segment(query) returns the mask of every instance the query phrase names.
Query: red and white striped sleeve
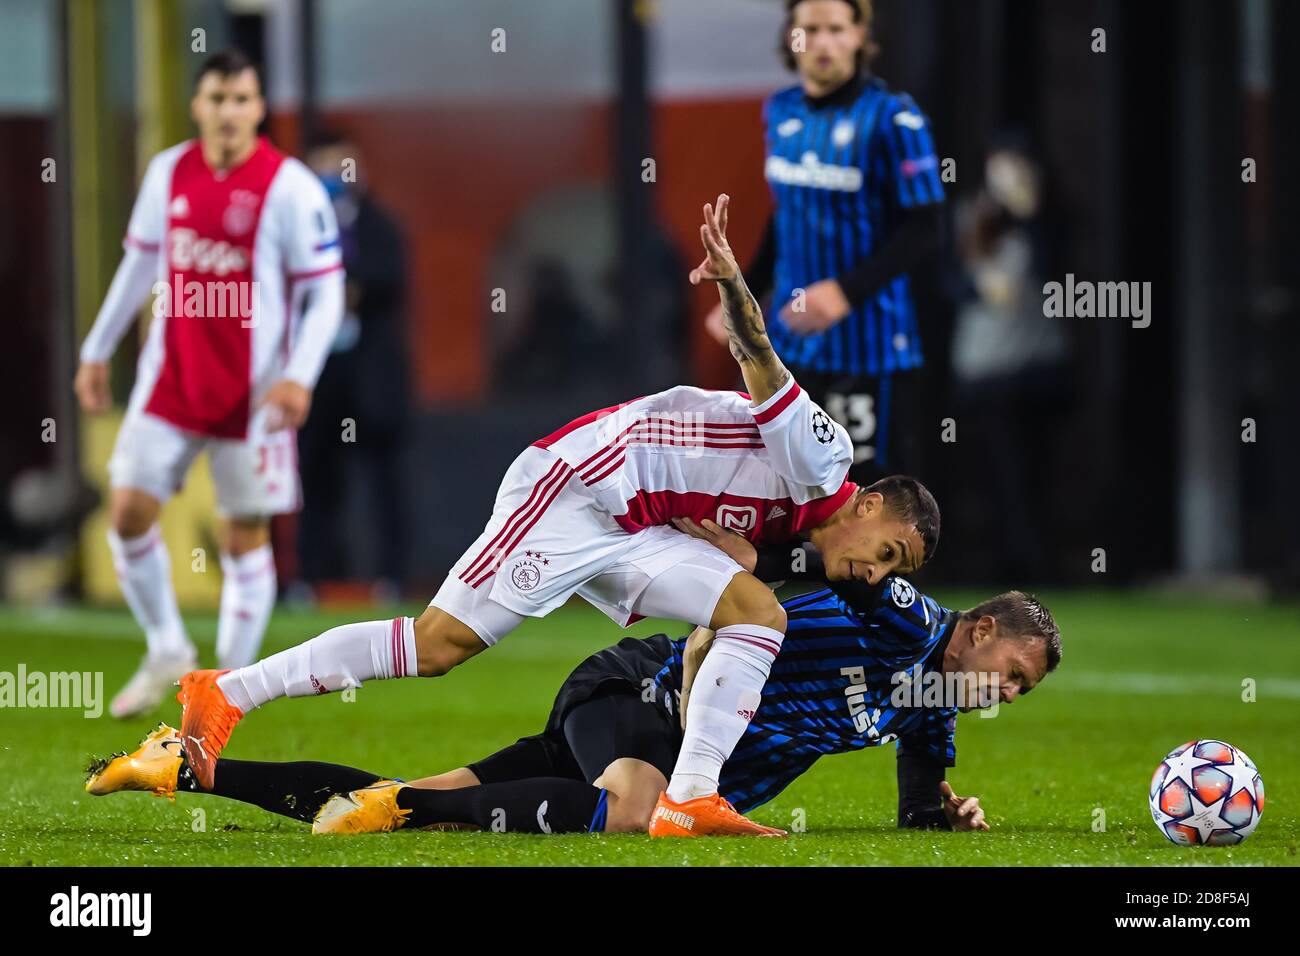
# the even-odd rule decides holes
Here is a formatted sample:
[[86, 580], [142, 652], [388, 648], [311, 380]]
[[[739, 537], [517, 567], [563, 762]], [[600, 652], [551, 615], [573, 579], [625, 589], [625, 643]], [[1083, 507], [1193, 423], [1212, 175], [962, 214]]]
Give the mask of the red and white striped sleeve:
[[775, 394], [760, 404], [750, 408], [763, 440], [771, 467], [784, 478], [796, 484], [819, 491], [822, 496], [832, 494], [842, 486], [854, 457], [852, 442], [846, 430], [817, 405], [799, 385], [792, 376]]

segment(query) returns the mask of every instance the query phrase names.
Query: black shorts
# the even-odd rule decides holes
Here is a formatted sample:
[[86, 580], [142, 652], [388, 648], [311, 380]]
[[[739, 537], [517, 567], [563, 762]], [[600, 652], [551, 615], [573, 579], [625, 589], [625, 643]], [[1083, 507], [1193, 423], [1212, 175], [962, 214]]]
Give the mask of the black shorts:
[[[658, 698], [646, 699], [641, 674], [649, 642], [627, 637], [620, 645], [588, 658], [562, 685], [545, 729], [469, 766], [482, 784], [537, 777], [554, 776], [594, 782], [614, 760], [630, 756], [653, 765], [670, 779], [683, 737], [677, 717], [668, 713]], [[637, 647], [623, 648], [632, 641]]]
[[860, 484], [867, 484], [889, 474], [905, 473], [916, 461], [915, 445], [916, 441], [914, 405], [916, 372], [905, 372], [879, 377], [852, 376], [792, 368], [791, 373], [810, 398], [846, 429], [855, 446], [855, 460], [848, 477]]

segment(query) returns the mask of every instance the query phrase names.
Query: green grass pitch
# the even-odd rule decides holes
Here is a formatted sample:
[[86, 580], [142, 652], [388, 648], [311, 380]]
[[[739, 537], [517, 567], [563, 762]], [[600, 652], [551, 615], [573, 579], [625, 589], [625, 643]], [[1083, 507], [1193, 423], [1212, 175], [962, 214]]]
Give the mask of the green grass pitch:
[[[896, 827], [893, 747], [827, 758], [754, 816], [764, 823], [805, 829], [786, 840], [651, 841], [646, 836], [549, 836], [407, 832], [351, 838], [313, 838], [304, 825], [235, 802], [184, 793], [174, 803], [142, 793], [91, 798], [81, 788], [87, 756], [131, 748], [160, 718], [176, 723], [180, 706], [169, 702], [150, 717], [124, 722], [58, 709], [0, 709], [0, 864], [7, 865], [1037, 865], [1297, 865], [1300, 840], [1300, 628], [1296, 605], [1265, 606], [1100, 593], [1045, 595], [1063, 628], [1064, 665], [1032, 694], [991, 719], [963, 716], [957, 730], [958, 765], [948, 776], [958, 794], [981, 796], [993, 830], [982, 834], [899, 832]], [[617, 640], [620, 631], [589, 608], [570, 606], [542, 621], [531, 621], [499, 647], [441, 679], [370, 683], [349, 703], [337, 695], [276, 702], [244, 719], [232, 738], [228, 755], [248, 759], [322, 759], [410, 779], [463, 765], [540, 728], [561, 680], [586, 654]], [[1193, 737], [1218, 737], [1244, 749], [1260, 767], [1268, 792], [1261, 826], [1245, 844], [1232, 848], [1177, 848], [1157, 833], [1147, 808], [1146, 789], [1152, 770], [1167, 751]], [[104, 703], [131, 672], [143, 645], [124, 610], [23, 612], [0, 608], [0, 671], [104, 671]], [[373, 610], [347, 615], [277, 611], [267, 638], [267, 651], [299, 642], [336, 623], [384, 616]], [[191, 615], [191, 630], [210, 659], [215, 621]], [[1242, 701], [1242, 681], [1257, 681], [1257, 701]], [[967, 607], [977, 595], [947, 593], [946, 602]], [[666, 626], [644, 621], [631, 631], [644, 637]]]

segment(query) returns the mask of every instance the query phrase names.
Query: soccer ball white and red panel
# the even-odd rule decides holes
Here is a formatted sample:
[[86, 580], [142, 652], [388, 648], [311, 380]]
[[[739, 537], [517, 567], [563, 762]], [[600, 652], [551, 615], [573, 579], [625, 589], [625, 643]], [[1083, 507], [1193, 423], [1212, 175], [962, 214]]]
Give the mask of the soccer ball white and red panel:
[[1180, 845], [1232, 845], [1242, 842], [1257, 827], [1264, 805], [1264, 784], [1256, 766], [1244, 752], [1223, 741], [1203, 739], [1189, 741], [1171, 751], [1157, 767], [1152, 777], [1149, 792], [1150, 807], [1155, 824], [1169, 840]]

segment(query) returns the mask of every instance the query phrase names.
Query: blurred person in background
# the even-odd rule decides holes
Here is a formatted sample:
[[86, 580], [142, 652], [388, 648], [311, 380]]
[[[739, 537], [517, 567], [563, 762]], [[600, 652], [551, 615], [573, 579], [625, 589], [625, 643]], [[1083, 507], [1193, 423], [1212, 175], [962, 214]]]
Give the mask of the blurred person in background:
[[186, 633], [178, 608], [168, 554], [157, 522], [163, 505], [179, 487], [197, 455], [206, 450], [216, 490], [223, 580], [217, 638], [218, 666], [237, 667], [256, 659], [278, 589], [270, 541], [270, 515], [296, 510], [300, 499], [293, 431], [307, 419], [315, 384], [341, 319], [344, 285], [333, 209], [321, 184], [302, 163], [282, 154], [257, 132], [266, 112], [258, 71], [241, 52], [229, 50], [209, 57], [198, 71], [190, 110], [200, 135], [159, 153], [149, 164], [131, 215], [121, 262], [81, 353], [74, 388], [86, 414], [102, 414], [110, 405], [108, 360], [152, 291], [158, 296], [129, 404], [108, 465], [111, 486], [109, 542], [120, 587], [146, 637], [147, 653], [138, 670], [109, 706], [113, 716], [127, 717], [151, 710], [196, 663], [196, 650]]
[[[356, 479], [372, 516], [378, 563], [375, 599], [381, 601], [398, 599], [406, 576], [406, 541], [400, 458], [410, 421], [411, 393], [405, 318], [406, 243], [397, 221], [373, 198], [359, 147], [334, 135], [322, 136], [309, 151], [308, 162], [329, 194], [339, 226], [339, 239], [347, 277], [345, 313], [317, 388], [315, 414], [298, 435], [304, 498], [298, 529], [299, 570], [303, 582], [314, 590], [322, 581], [352, 576], [354, 570], [342, 558], [355, 550], [345, 544], [345, 504], [350, 477]], [[358, 472], [346, 467], [354, 459]]]
[[[788, 66], [799, 74], [799, 84], [775, 93], [765, 104], [766, 172], [775, 207], [747, 276], [757, 297], [772, 292], [770, 334], [774, 347], [815, 401], [847, 429], [856, 446], [852, 478], [860, 482], [913, 467], [912, 388], [916, 370], [924, 361], [908, 273], [942, 245], [944, 189], [927, 119], [908, 94], [892, 91], [867, 68], [876, 48], [871, 37], [871, 0], [789, 0], [781, 50]], [[715, 340], [726, 343], [719, 308], [706, 321]]]
[[981, 489], [993, 513], [1005, 524], [1000, 566], [989, 569], [1001, 577], [1051, 578], [1054, 572], [1043, 539], [1048, 512], [1046, 471], [1054, 444], [1052, 437], [1071, 399], [1070, 344], [1061, 323], [1043, 314], [1043, 276], [1056, 274], [1051, 262], [1056, 244], [1050, 230], [1054, 226], [1043, 169], [1021, 135], [1005, 134], [986, 157], [983, 184], [975, 197], [961, 205], [958, 214], [958, 251], [964, 273], [965, 300], [958, 307], [952, 352], [955, 396], [962, 411], [961, 421], [975, 428], [988, 454], [975, 482], [986, 476], [989, 487]]

